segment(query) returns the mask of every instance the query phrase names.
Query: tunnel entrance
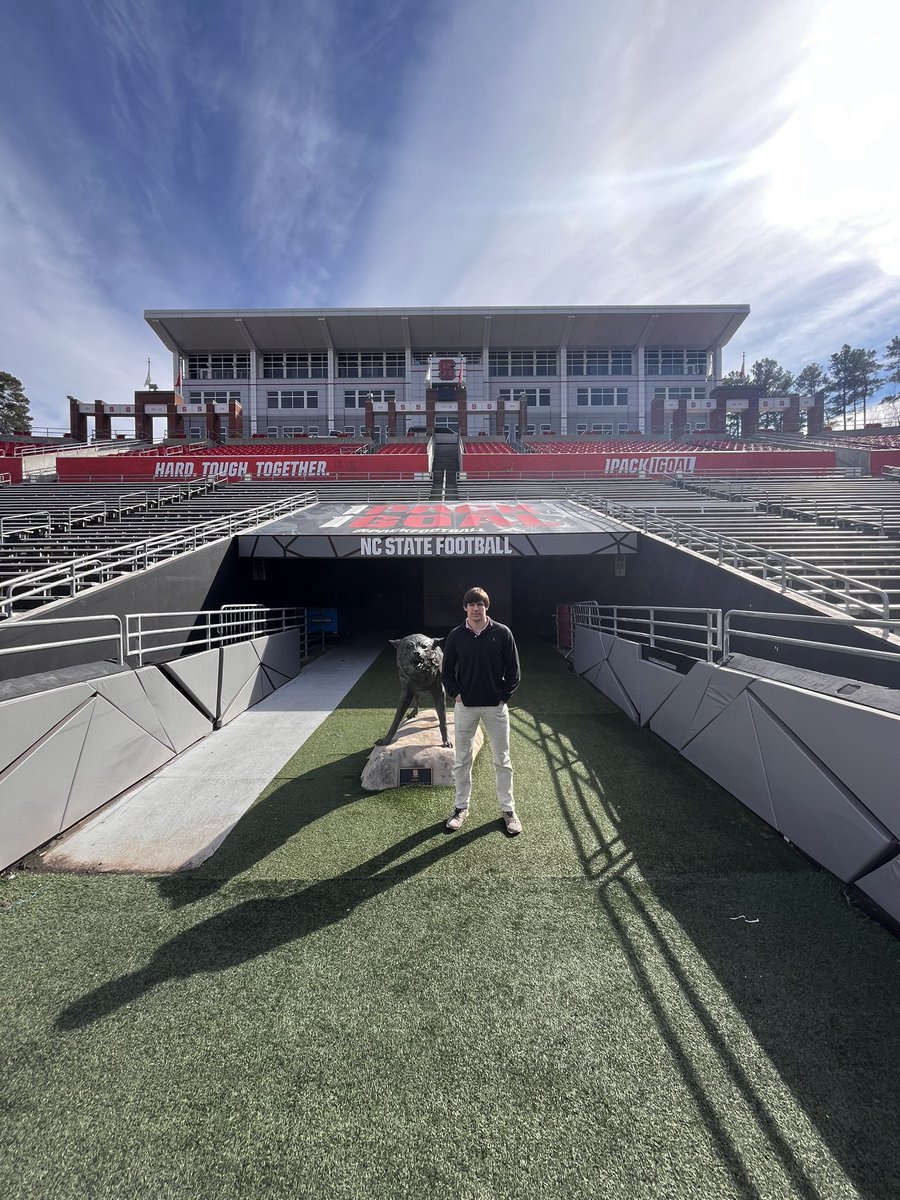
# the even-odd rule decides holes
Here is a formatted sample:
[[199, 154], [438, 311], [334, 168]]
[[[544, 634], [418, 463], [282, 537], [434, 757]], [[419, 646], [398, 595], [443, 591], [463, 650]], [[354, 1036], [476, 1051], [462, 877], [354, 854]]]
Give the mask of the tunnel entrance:
[[491, 614], [521, 634], [551, 638], [557, 603], [600, 598], [614, 575], [615, 558], [608, 556], [589, 557], [546, 556], [539, 558], [496, 559], [462, 558], [451, 561], [420, 559], [386, 561], [317, 559], [266, 560], [264, 571], [252, 581], [253, 601], [267, 605], [336, 608], [344, 615], [346, 627], [355, 632], [378, 631], [393, 637], [419, 631], [440, 637], [463, 619], [462, 595], [469, 586], [482, 585], [491, 597]]

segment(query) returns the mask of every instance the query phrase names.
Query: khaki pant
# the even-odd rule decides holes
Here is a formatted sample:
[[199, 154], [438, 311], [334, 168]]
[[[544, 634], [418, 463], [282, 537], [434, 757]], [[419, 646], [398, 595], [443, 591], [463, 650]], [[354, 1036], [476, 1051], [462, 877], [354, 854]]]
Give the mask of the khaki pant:
[[514, 812], [513, 781], [513, 770], [509, 750], [509, 711], [506, 702], [493, 706], [479, 706], [467, 707], [458, 701], [454, 706], [454, 757], [455, 805], [456, 809], [468, 809], [471, 793], [473, 757], [472, 743], [479, 721], [483, 723], [491, 747], [496, 776], [497, 797], [501, 811]]

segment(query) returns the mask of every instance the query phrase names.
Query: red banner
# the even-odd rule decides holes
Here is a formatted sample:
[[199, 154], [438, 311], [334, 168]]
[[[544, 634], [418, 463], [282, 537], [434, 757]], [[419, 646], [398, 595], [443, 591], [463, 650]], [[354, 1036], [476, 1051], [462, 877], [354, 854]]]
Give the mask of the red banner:
[[224, 480], [264, 482], [287, 481], [303, 484], [335, 479], [410, 480], [418, 473], [427, 473], [429, 469], [427, 454], [395, 456], [353, 455], [267, 457], [255, 453], [245, 458], [231, 455], [200, 455], [142, 456], [112, 455], [104, 457], [61, 457], [56, 461], [59, 481], [114, 479], [127, 481], [179, 482], [214, 476]]
[[606, 453], [535, 453], [524, 456], [480, 454], [464, 455], [463, 470], [471, 478], [484, 475], [512, 478], [627, 476], [667, 475], [805, 470], [827, 471], [835, 468], [834, 451], [722, 451], [694, 452], [687, 450], [683, 453], [633, 453], [618, 455]]

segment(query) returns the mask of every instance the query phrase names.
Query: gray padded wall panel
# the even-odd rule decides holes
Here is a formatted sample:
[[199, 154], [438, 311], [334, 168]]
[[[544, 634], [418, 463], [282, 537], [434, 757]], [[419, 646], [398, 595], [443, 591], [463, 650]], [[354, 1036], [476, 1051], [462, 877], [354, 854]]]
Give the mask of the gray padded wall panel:
[[900, 922], [900, 860], [893, 858], [887, 863], [856, 881], [856, 885], [896, 921]]
[[611, 648], [606, 664], [611, 668], [631, 703], [632, 709], [629, 714], [635, 721], [639, 720], [640, 706], [640, 676], [641, 648], [638, 644], [622, 639], [616, 639]]
[[92, 697], [94, 689], [87, 682], [56, 689], [50, 693], [36, 694], [6, 700], [0, 704], [0, 718], [3, 734], [0, 744], [0, 773], [4, 770], [17, 758], [49, 732], [53, 727]]
[[60, 832], [71, 781], [77, 766], [90, 718], [91, 703], [81, 708], [30, 753], [25, 755], [0, 780], [0, 866], [5, 867]]
[[626, 712], [633, 721], [638, 721], [638, 712], [607, 659], [600, 668], [596, 685], [601, 693]]
[[152, 736], [98, 694], [91, 708], [91, 717], [60, 828], [67, 828], [156, 770], [173, 757], [172, 749]]
[[223, 709], [220, 720], [222, 724], [226, 724], [259, 702], [275, 690], [266, 675], [261, 665], [257, 663], [256, 669], [251, 677], [247, 679], [240, 691], [232, 699], [227, 709]]
[[98, 695], [102, 696], [154, 738], [166, 745], [171, 746], [167, 733], [160, 719], [141, 684], [137, 672], [129, 672], [94, 680], [92, 684]]
[[251, 642], [270, 678], [274, 678], [273, 672], [289, 680], [299, 674], [302, 666], [301, 634], [299, 628], [255, 639]]
[[871, 870], [875, 862], [884, 858], [894, 842], [891, 833], [873, 816], [828, 772], [811, 752], [762, 708], [756, 700], [750, 700], [779, 831], [846, 883]]
[[604, 647], [601, 641], [599, 631], [576, 627], [573, 657], [573, 669], [576, 674], [585, 678], [596, 685], [599, 669], [606, 656]]
[[683, 677], [676, 671], [642, 660], [639, 665], [640, 685], [640, 723], [645, 726], [649, 723], [660, 707], [678, 686]]
[[685, 746], [682, 752], [684, 757], [708, 775], [773, 827], [778, 828], [765, 768], [751, 715], [748, 695], [744, 691], [714, 720]]
[[211, 718], [192, 704], [156, 666], [139, 669], [137, 676], [164, 728], [168, 740], [178, 754], [209, 733], [214, 728]]
[[900, 717], [851, 704], [839, 698], [806, 692], [795, 687], [756, 679], [750, 691], [792, 730], [844, 785], [896, 835], [900, 834]]
[[[251, 705], [250, 697], [255, 692], [258, 677], [263, 675], [259, 657], [253, 645], [248, 641], [226, 646], [221, 649], [220, 693], [217, 712], [221, 721], [228, 721]], [[265, 686], [268, 690], [265, 694], [272, 690], [266, 678]]]
[[690, 736], [691, 723], [716, 669], [705, 663], [696, 663], [686, 676], [680, 676], [680, 684], [659, 708], [649, 724], [652, 731], [680, 751]]
[[752, 682], [753, 676], [735, 671], [725, 667], [719, 667], [712, 670], [708, 685], [690, 722], [689, 729], [689, 736], [694, 737], [727, 708]]
[[160, 671], [169, 678], [176, 681], [193, 700], [200, 709], [208, 714], [211, 720], [216, 720], [219, 710], [219, 678], [220, 650], [213, 649], [160, 665]]

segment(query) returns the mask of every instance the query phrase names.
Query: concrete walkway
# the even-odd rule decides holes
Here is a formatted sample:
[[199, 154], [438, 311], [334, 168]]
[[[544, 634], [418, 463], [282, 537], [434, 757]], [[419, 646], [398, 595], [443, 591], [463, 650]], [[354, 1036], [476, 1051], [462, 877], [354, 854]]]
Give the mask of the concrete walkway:
[[290, 682], [224, 727], [183, 752], [149, 779], [128, 791], [55, 842], [41, 857], [45, 865], [53, 869], [166, 873], [195, 866], [211, 855], [281, 767], [330, 714], [384, 648], [384, 640], [372, 640], [334, 647]]

